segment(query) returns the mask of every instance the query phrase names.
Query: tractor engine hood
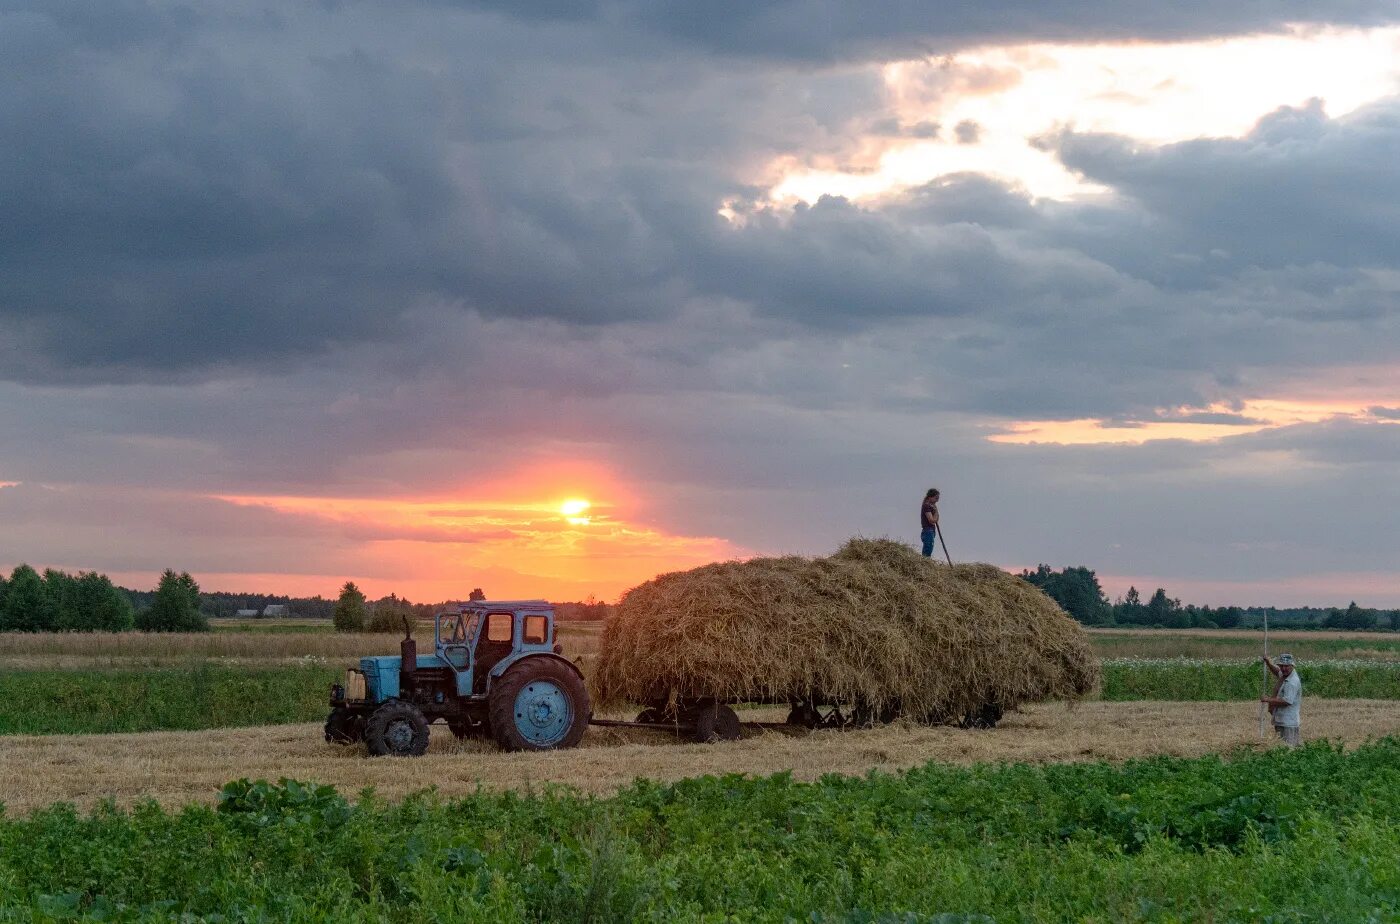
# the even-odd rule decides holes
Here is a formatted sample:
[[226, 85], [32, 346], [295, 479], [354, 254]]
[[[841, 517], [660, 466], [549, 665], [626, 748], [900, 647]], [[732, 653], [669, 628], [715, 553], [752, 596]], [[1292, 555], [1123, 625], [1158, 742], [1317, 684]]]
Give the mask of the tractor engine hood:
[[[400, 678], [401, 658], [397, 656], [375, 656], [360, 658], [360, 669], [365, 676], [367, 698], [373, 703], [400, 696]], [[443, 662], [435, 655], [418, 655], [416, 664], [419, 669], [444, 667]]]

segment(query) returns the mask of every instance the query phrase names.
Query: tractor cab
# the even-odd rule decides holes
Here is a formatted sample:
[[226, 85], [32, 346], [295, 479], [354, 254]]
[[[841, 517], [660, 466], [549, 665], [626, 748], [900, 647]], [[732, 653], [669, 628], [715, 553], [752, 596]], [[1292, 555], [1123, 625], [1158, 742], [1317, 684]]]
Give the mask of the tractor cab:
[[[507, 748], [543, 749], [576, 744], [589, 715], [587, 693], [578, 669], [564, 658], [556, 641], [553, 607], [545, 600], [471, 601], [434, 616], [434, 654], [420, 656], [409, 625], [398, 656], [361, 657], [359, 668], [347, 671], [345, 683], [333, 685], [331, 700], [332, 712], [326, 727], [327, 740], [345, 743], [365, 739], [373, 753], [421, 753], [426, 747], [428, 725], [441, 718], [459, 738], [489, 733]], [[384, 735], [398, 729], [405, 741], [391, 740]], [[407, 715], [389, 723], [389, 713]], [[375, 716], [383, 717], [384, 730], [379, 730]]]
[[492, 679], [499, 676], [520, 658], [537, 653], [559, 653], [554, 641], [554, 615], [552, 605], [542, 600], [521, 601], [478, 601], [461, 605], [456, 610], [438, 614], [435, 619], [435, 651], [438, 659], [454, 671], [458, 695], [486, 695]]

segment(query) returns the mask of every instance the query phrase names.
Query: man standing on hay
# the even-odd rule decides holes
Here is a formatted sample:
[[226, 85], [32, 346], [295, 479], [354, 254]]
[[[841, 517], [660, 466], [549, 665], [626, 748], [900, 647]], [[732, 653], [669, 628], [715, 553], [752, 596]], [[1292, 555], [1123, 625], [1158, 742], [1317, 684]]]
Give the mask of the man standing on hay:
[[926, 494], [922, 504], [920, 517], [921, 525], [922, 553], [924, 557], [932, 557], [937, 534], [939, 519], [937, 504], [941, 494], [936, 488], [930, 488]]
[[1302, 694], [1301, 680], [1296, 672], [1292, 654], [1285, 653], [1278, 656], [1276, 665], [1266, 655], [1263, 660], [1269, 671], [1280, 680], [1273, 696], [1260, 697], [1268, 706], [1276, 733], [1288, 747], [1298, 747], [1300, 743], [1300, 709]]

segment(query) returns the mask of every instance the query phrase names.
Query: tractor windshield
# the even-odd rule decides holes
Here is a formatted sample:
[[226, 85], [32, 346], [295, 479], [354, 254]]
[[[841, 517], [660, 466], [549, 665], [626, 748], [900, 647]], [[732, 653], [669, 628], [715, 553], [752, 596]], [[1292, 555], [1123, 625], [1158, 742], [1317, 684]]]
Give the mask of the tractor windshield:
[[437, 643], [444, 646], [470, 645], [474, 639], [481, 617], [480, 613], [472, 612], [468, 613], [445, 613], [437, 616]]

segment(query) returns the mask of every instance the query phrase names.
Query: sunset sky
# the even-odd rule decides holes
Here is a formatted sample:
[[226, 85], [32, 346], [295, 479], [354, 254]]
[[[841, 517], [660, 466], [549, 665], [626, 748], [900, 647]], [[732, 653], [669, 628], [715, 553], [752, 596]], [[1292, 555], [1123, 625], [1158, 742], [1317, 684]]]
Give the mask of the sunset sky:
[[1112, 594], [1161, 586], [1188, 603], [1400, 606], [1400, 3], [923, 2], [629, 0], [325, 3], [19, 0], [0, 9], [0, 563], [102, 570], [129, 587], [150, 587], [163, 567], [190, 570], [205, 589], [333, 595], [343, 580], [429, 602], [468, 594], [608, 599], [659, 572], [755, 554], [826, 554], [852, 534], [917, 540], [916, 501], [937, 485], [952, 556], [1014, 568], [1087, 564]]

